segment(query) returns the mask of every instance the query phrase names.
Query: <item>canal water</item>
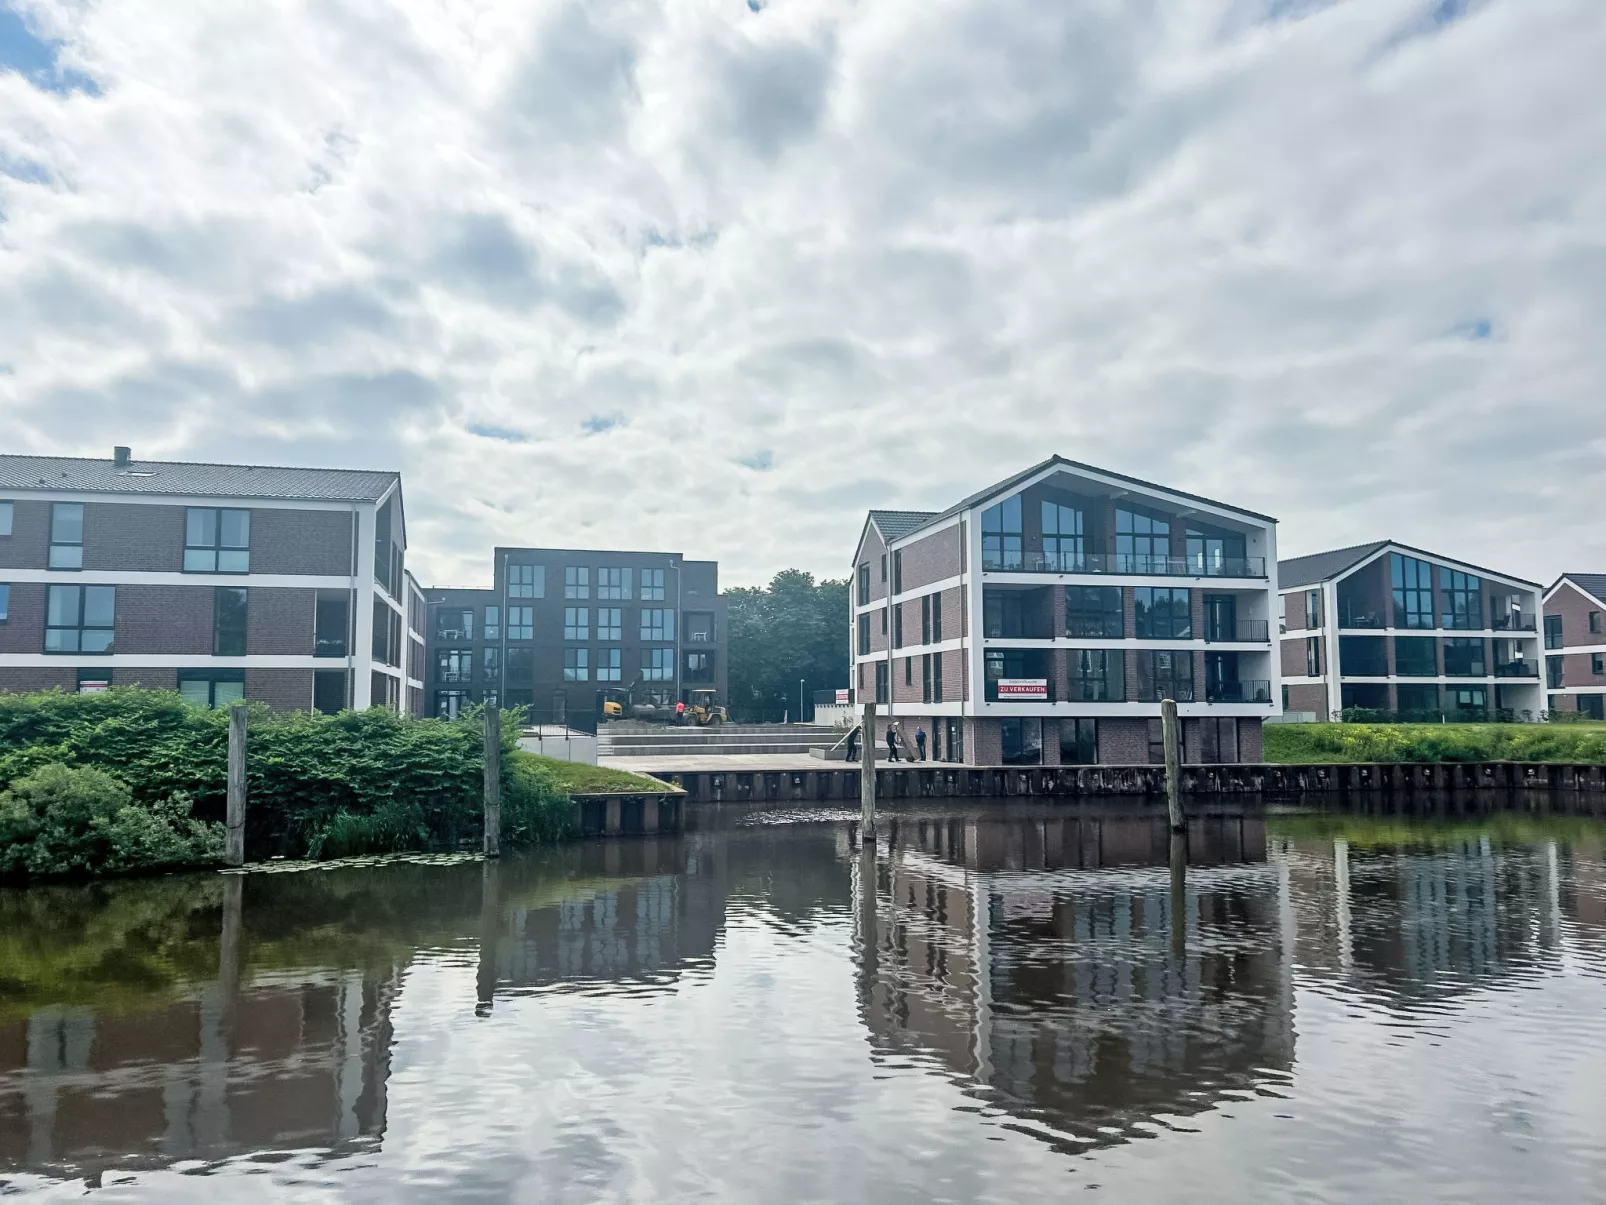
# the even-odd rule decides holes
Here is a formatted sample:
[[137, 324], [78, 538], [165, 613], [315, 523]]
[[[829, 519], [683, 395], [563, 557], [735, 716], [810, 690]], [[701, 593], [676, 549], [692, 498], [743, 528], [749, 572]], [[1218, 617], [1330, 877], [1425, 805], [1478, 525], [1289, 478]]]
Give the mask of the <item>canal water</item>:
[[862, 848], [848, 812], [694, 811], [684, 836], [580, 844], [485, 865], [449, 859], [0, 891], [0, 1197], [118, 1201], [417, 1201], [1012, 1202], [1038, 1200], [1252, 1202], [1602, 1201], [1606, 1172], [1606, 825], [1594, 820], [1507, 815], [1441, 820], [1220, 811], [1193, 821], [1185, 871], [1152, 815], [1094, 803], [1047, 807], [998, 804], [892, 812], [874, 849]]

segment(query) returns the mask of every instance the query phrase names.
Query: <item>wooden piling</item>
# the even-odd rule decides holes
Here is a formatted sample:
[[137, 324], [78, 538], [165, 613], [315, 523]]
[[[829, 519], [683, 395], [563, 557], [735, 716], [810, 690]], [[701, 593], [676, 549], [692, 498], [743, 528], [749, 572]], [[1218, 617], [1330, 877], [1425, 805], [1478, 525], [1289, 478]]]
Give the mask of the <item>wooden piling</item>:
[[1165, 766], [1165, 780], [1170, 828], [1174, 833], [1186, 831], [1181, 799], [1180, 738], [1177, 702], [1169, 698], [1162, 701], [1162, 720]]
[[1173, 954], [1180, 960], [1186, 953], [1187, 910], [1186, 889], [1187, 837], [1185, 832], [1173, 831], [1169, 838], [1170, 901], [1170, 922]]
[[241, 866], [244, 862], [244, 833], [246, 806], [246, 767], [247, 707], [241, 702], [230, 707], [228, 730], [226, 828], [225, 860], [228, 866]]
[[872, 701], [863, 703], [861, 737], [861, 772], [860, 787], [861, 809], [861, 840], [874, 843], [876, 836], [876, 732], [875, 728], [876, 704]]
[[485, 705], [484, 713], [484, 857], [498, 858], [500, 851], [501, 739], [500, 710], [495, 703]]

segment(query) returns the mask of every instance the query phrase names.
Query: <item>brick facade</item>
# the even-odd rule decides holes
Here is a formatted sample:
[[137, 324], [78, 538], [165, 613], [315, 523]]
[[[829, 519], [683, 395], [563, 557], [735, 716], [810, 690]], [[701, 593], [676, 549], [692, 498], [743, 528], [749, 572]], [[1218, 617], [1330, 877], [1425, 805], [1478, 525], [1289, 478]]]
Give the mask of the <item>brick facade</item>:
[[266, 702], [270, 707], [280, 710], [311, 710], [313, 694], [313, 670], [304, 669], [251, 668], [246, 670], [246, 693], [249, 698]]
[[315, 608], [317, 591], [297, 588], [252, 588], [248, 595], [247, 628], [247, 654], [252, 655], [309, 655], [314, 652]]
[[86, 572], [107, 571], [181, 572], [183, 568], [185, 536], [185, 507], [179, 506], [102, 502], [88, 502], [84, 506], [83, 567]]
[[1327, 719], [1332, 708], [1328, 706], [1326, 685], [1321, 683], [1311, 684], [1292, 684], [1287, 687], [1288, 695], [1288, 711], [1313, 712], [1321, 719]]
[[901, 584], [903, 593], [918, 592], [924, 586], [959, 575], [961, 562], [960, 525], [954, 524], [908, 545], [899, 550], [901, 554]]
[[30, 692], [57, 688], [70, 692], [77, 691], [77, 670], [71, 667], [29, 666], [2, 666], [0, 670], [0, 692]]
[[[353, 514], [339, 510], [306, 510], [258, 509], [251, 513], [251, 571], [258, 574], [300, 574], [334, 576], [349, 576], [352, 572]], [[357, 572], [372, 574], [373, 549], [357, 550]]]
[[37, 654], [43, 650], [46, 610], [47, 587], [41, 583], [15, 583], [10, 586], [7, 622], [0, 624], [0, 654]]
[[36, 568], [45, 566], [48, 558], [50, 503], [20, 498], [13, 501], [13, 520], [11, 536], [0, 537], [0, 570], [16, 568]]
[[118, 586], [116, 597], [115, 652], [129, 654], [178, 654], [211, 655], [213, 651], [214, 615], [214, 589], [209, 585], [204, 587], [178, 586]]

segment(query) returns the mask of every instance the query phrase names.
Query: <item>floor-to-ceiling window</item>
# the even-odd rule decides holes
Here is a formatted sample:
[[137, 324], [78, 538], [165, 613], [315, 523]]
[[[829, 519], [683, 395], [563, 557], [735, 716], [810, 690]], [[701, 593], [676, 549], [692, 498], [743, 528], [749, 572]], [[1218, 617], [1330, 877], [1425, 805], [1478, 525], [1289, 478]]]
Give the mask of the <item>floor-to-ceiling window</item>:
[[1394, 628], [1434, 628], [1434, 616], [1431, 566], [1425, 561], [1398, 554], [1391, 554], [1390, 570], [1394, 609]]
[[1044, 500], [1041, 505], [1043, 549], [1046, 568], [1063, 572], [1076, 572], [1085, 568], [1084, 515], [1080, 509]]
[[1170, 569], [1170, 525], [1169, 520], [1133, 510], [1118, 509], [1116, 513], [1116, 537], [1117, 571], [1132, 573], [1164, 573]]
[[1023, 567], [1022, 536], [1022, 499], [1017, 495], [985, 510], [981, 519], [983, 568], [993, 570], [1019, 569]]
[[1441, 569], [1443, 615], [1442, 626], [1447, 629], [1464, 630], [1478, 630], [1484, 627], [1481, 578], [1463, 572]]

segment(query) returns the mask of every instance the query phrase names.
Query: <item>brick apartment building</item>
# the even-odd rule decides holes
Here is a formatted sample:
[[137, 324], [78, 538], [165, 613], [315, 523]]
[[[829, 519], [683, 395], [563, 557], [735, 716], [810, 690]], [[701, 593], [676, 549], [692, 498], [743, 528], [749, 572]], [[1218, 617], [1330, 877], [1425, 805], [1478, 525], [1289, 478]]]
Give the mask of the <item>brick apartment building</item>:
[[108, 460], [0, 454], [0, 690], [94, 691], [118, 684], [176, 691], [193, 702], [215, 707], [245, 697], [282, 709], [336, 711], [347, 707], [421, 710], [424, 682], [413, 673], [422, 663], [421, 595], [405, 570], [406, 531], [399, 474], [388, 472], [133, 460], [125, 447]]
[[1505, 710], [1518, 719], [1538, 719], [1545, 705], [1540, 688], [1539, 585], [1387, 540], [1282, 561], [1278, 571], [1281, 594], [1281, 667], [1288, 713], [1308, 713], [1320, 720], [1337, 719], [1343, 710], [1357, 708], [1428, 719], [1443, 715], [1472, 717]]
[[492, 588], [427, 588], [427, 715], [454, 717], [464, 705], [491, 700], [507, 707], [523, 707], [534, 721], [588, 725], [598, 710], [598, 695], [604, 689], [628, 689], [635, 703], [668, 710], [696, 689], [713, 688], [724, 702], [728, 678], [725, 600], [718, 595], [718, 563], [685, 559], [680, 553], [497, 547], [494, 552]]
[[1276, 521], [1262, 515], [1054, 456], [941, 512], [871, 510], [855, 550], [850, 605], [851, 656], [858, 697], [883, 702], [877, 739], [883, 738], [889, 712], [911, 743], [917, 727], [928, 733], [928, 757], [974, 764], [1133, 764], [1161, 760], [1160, 701], [1174, 697], [1183, 720], [1184, 757], [1193, 763], [1259, 761], [1262, 722], [1279, 711], [1280, 685], [1269, 626], [1276, 594]]
[[1553, 712], [1581, 712], [1597, 720], [1606, 719], [1606, 574], [1565, 573], [1543, 593], [1547, 709]]

